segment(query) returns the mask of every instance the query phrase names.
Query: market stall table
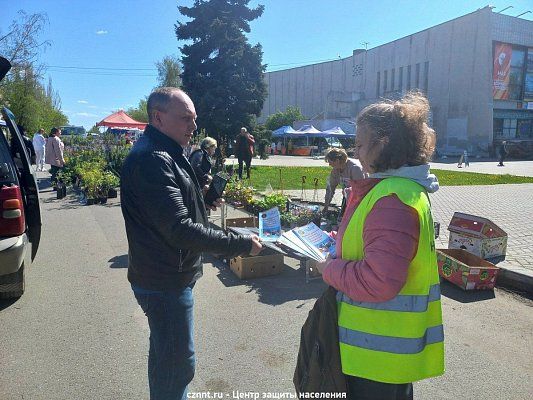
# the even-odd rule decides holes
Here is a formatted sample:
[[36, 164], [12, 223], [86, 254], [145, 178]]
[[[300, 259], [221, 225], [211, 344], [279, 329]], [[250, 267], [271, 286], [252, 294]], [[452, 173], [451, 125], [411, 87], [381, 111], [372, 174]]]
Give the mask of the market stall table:
[[[311, 280], [316, 279], [321, 277], [321, 275], [317, 275], [313, 273], [313, 269], [311, 263], [312, 259], [292, 249], [282, 246], [275, 242], [270, 242], [262, 241], [262, 245], [276, 252], [288, 257], [298, 260], [301, 268], [305, 268], [305, 277], [306, 283], [309, 283]], [[228, 227], [228, 230], [238, 234], [250, 235], [253, 234], [258, 235], [258, 228], [232, 227]]]

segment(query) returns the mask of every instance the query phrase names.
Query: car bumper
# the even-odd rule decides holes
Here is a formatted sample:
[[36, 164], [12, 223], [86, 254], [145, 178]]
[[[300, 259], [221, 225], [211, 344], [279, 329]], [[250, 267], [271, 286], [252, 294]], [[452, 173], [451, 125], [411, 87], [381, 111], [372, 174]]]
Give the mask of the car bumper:
[[17, 272], [23, 263], [28, 251], [31, 251], [27, 235], [25, 234], [16, 237], [4, 238], [0, 238], [0, 275], [5, 275]]

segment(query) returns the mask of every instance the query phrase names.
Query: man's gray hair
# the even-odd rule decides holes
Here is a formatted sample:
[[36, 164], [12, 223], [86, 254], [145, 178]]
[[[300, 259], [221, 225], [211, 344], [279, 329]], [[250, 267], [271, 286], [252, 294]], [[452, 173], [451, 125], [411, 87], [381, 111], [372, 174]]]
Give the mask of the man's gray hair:
[[171, 101], [173, 95], [177, 93], [184, 93], [181, 89], [173, 87], [162, 87], [154, 90], [148, 97], [147, 104], [148, 122], [152, 124], [153, 117], [153, 113], [155, 110], [163, 112], [167, 112], [169, 104]]

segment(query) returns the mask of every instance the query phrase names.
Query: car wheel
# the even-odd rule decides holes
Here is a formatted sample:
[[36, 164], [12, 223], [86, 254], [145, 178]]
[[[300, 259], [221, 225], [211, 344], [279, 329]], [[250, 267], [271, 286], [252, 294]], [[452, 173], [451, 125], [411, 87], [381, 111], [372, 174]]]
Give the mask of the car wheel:
[[2, 276], [0, 276], [0, 299], [15, 298], [21, 297], [24, 292], [25, 281], [24, 270], [24, 265], [22, 265], [18, 271], [14, 273]]

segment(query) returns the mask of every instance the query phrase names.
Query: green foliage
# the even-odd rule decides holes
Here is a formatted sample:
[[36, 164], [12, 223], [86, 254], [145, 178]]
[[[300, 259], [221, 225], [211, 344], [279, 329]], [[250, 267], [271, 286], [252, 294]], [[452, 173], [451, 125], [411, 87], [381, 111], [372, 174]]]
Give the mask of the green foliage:
[[268, 154], [266, 150], [267, 146], [271, 145], [272, 137], [272, 131], [267, 129], [264, 125], [258, 125], [253, 129], [253, 134], [255, 139], [256, 147], [258, 153], [261, 159], [268, 159]]
[[288, 106], [285, 111], [279, 111], [267, 117], [265, 124], [266, 128], [272, 131], [277, 129], [283, 126], [292, 126], [295, 121], [301, 120], [305, 119], [299, 107], [295, 106]]
[[[302, 176], [306, 176], [306, 182], [303, 189], [310, 190], [314, 189], [314, 178], [318, 178], [318, 189], [325, 189], [326, 185], [326, 181], [331, 171], [331, 167], [284, 167], [252, 166], [251, 177], [254, 186], [262, 190], [270, 184], [274, 190], [280, 190], [280, 169], [283, 183], [283, 190], [300, 190], [302, 187]], [[533, 177], [525, 177], [509, 175], [497, 175], [441, 170], [436, 169], [431, 171], [438, 177], [441, 186], [472, 185], [487, 185], [504, 184], [527, 183], [533, 183]]]
[[276, 207], [282, 212], [285, 210], [287, 201], [289, 197], [280, 193], [273, 193], [265, 196], [261, 199], [255, 201], [255, 205], [259, 211], [264, 211]]
[[529, 177], [515, 176], [507, 174], [488, 174], [464, 172], [460, 172], [444, 170], [438, 170], [436, 169], [431, 171], [438, 177], [440, 186], [453, 186], [476, 185], [516, 184], [521, 183], [533, 183], [533, 177]]
[[36, 132], [39, 128], [43, 128], [48, 131], [52, 127], [66, 125], [69, 119], [54, 105], [54, 99], [57, 95], [47, 92], [42, 84], [36, 75], [32, 66], [28, 66], [23, 69], [13, 68], [12, 72], [0, 83], [0, 96], [5, 104], [17, 116], [17, 123], [25, 127], [28, 133]]
[[148, 122], [147, 103], [147, 97], [144, 97], [146, 98], [140, 100], [138, 105], [137, 106], [137, 107], [128, 108], [125, 112], [131, 117], [135, 120], [141, 122]]
[[158, 87], [181, 87], [181, 69], [179, 59], [175, 56], [165, 56], [162, 60], [156, 63], [156, 65], [158, 72]]
[[254, 200], [254, 187], [244, 185], [242, 181], [235, 182], [233, 181], [229, 181], [225, 189], [225, 200], [232, 202], [237, 203], [244, 206], [253, 204]]
[[17, 123], [23, 126], [30, 135], [41, 127], [48, 131], [51, 127], [64, 125], [68, 123], [68, 118], [60, 111], [60, 98], [53, 89], [50, 80], [47, 87], [41, 81], [42, 67], [37, 64], [38, 55], [42, 49], [51, 43], [46, 40], [42, 40], [39, 36], [48, 21], [46, 14], [39, 13], [29, 14], [23, 11], [19, 11], [17, 19], [12, 22], [7, 31], [0, 36], [0, 53], [12, 63], [12, 69], [0, 84], [0, 100], [17, 116]]
[[179, 41], [189, 41], [181, 47], [183, 70], [182, 79], [184, 88], [194, 101], [198, 117], [197, 123], [200, 128], [205, 128], [208, 135], [225, 142], [234, 139], [242, 126], [250, 127], [253, 123], [254, 117], [260, 114], [267, 92], [263, 77], [266, 66], [262, 64], [262, 49], [260, 43], [252, 47], [244, 34], [250, 32], [249, 22], [261, 16], [265, 7], [261, 5], [253, 9], [247, 7], [250, 0], [209, 0], [194, 2], [193, 7], [179, 6], [180, 14], [193, 19], [187, 23], [177, 22], [176, 34]]

